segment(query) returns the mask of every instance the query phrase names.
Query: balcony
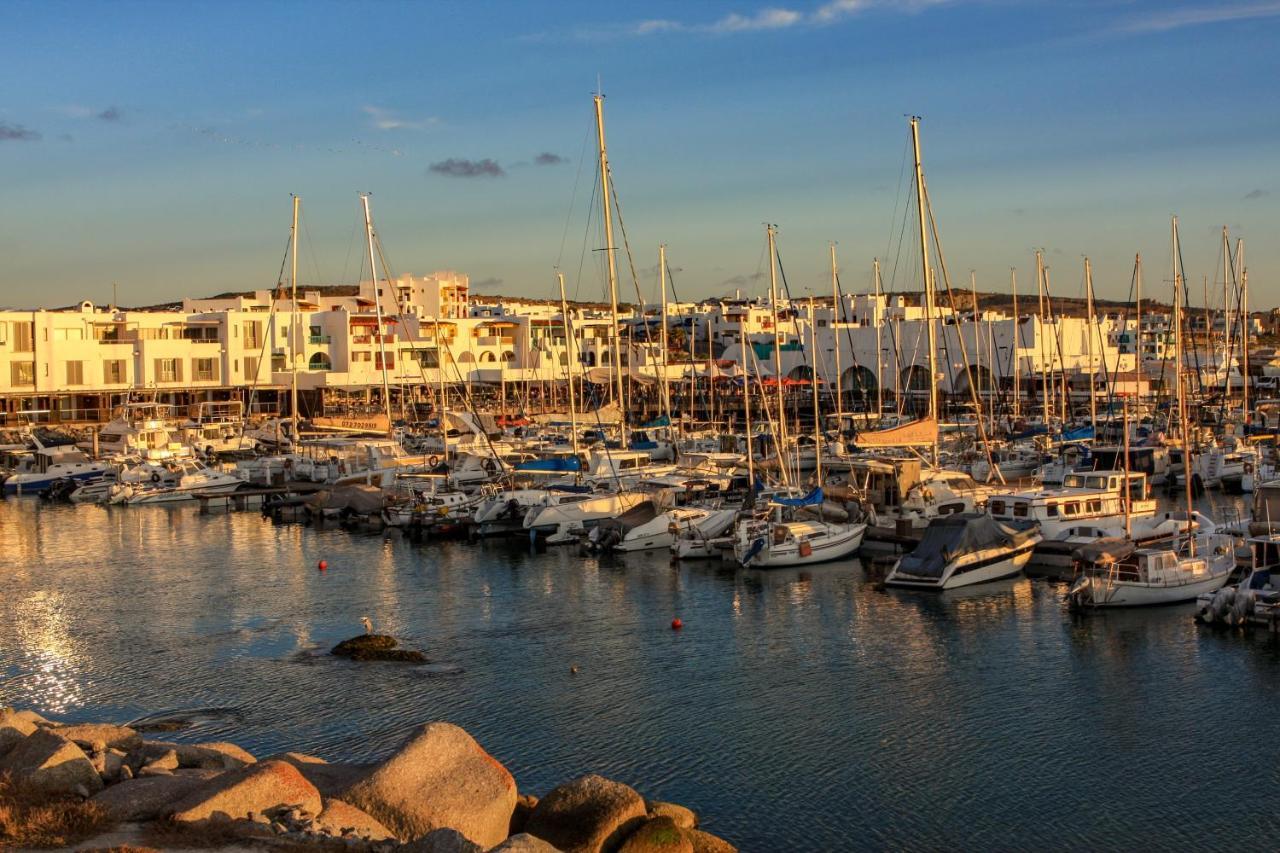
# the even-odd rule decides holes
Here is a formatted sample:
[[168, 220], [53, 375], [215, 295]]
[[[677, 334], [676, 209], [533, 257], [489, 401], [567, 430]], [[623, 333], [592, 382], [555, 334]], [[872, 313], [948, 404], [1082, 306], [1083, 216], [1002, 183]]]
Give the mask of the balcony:
[[326, 345], [331, 343], [331, 336], [327, 335], [318, 335], [314, 334], [309, 336], [308, 343], [314, 345]]

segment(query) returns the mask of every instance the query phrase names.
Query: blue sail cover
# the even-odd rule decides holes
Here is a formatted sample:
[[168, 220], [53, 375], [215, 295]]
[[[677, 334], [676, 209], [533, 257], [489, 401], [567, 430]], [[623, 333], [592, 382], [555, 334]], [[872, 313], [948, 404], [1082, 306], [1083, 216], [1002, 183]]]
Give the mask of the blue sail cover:
[[1092, 440], [1095, 436], [1094, 426], [1091, 424], [1062, 432], [1061, 440], [1064, 442], [1070, 442]]
[[581, 461], [575, 456], [546, 459], [539, 459], [522, 462], [517, 464], [515, 470], [520, 471], [549, 473], [574, 472], [581, 470]]
[[654, 428], [669, 427], [671, 424], [670, 417], [664, 414], [649, 422], [644, 424], [642, 428]]
[[1011, 441], [1015, 441], [1041, 435], [1047, 434], [1048, 430], [1044, 424], [1035, 424], [1030, 426], [1022, 432], [1009, 438]]
[[824, 500], [824, 494], [821, 487], [816, 487], [805, 496], [798, 498], [782, 498], [776, 497], [771, 499], [772, 503], [784, 506], [798, 507], [823, 504]]

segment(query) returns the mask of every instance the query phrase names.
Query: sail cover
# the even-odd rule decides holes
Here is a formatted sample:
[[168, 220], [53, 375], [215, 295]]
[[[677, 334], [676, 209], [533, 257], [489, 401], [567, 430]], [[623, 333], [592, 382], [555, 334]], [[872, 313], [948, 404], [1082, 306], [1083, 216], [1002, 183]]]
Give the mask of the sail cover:
[[894, 427], [880, 430], [859, 432], [853, 443], [858, 447], [899, 447], [928, 446], [936, 443], [938, 432], [938, 422], [931, 418], [924, 418]]
[[521, 472], [537, 472], [546, 473], [575, 472], [581, 470], [581, 463], [578, 457], [569, 456], [543, 459], [528, 460], [517, 464], [515, 470]]
[[771, 499], [772, 503], [783, 506], [798, 507], [817, 505], [824, 503], [824, 494], [821, 487], [816, 487], [806, 495], [798, 498], [787, 498], [775, 497]]

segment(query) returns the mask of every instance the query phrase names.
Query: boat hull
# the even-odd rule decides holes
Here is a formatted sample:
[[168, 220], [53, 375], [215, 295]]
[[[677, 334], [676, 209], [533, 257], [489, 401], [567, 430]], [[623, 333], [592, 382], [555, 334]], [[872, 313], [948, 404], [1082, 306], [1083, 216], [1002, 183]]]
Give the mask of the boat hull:
[[915, 578], [896, 574], [896, 568], [885, 580], [885, 586], [915, 589], [940, 591], [993, 582], [1017, 576], [1030, 559], [1035, 544], [1028, 544], [1014, 551], [989, 560], [982, 560], [970, 566], [949, 567], [938, 579]]

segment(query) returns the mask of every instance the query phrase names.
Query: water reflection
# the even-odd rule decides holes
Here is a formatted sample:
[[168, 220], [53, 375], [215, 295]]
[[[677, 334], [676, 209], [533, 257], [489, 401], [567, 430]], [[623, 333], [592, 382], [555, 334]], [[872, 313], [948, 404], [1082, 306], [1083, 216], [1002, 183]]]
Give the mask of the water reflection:
[[[252, 514], [202, 516], [188, 508], [49, 507], [13, 499], [0, 504], [0, 545], [8, 558], [0, 569], [0, 699], [78, 718], [126, 719], [161, 710], [197, 706], [236, 708], [244, 719], [213, 718], [189, 738], [234, 738], [262, 755], [288, 747], [354, 760], [380, 755], [418, 721], [447, 718], [468, 728], [534, 792], [590, 769], [634, 783], [648, 796], [696, 805], [708, 826], [749, 850], [956, 847], [1139, 848], [1155, 836], [1167, 847], [1215, 847], [1262, 822], [1234, 804], [1240, 781], [1275, 778], [1267, 750], [1228, 750], [1203, 733], [1231, 721], [1270, 715], [1280, 651], [1270, 639], [1196, 629], [1187, 607], [1071, 618], [1062, 605], [1063, 588], [1021, 579], [934, 595], [874, 590], [857, 562], [781, 571], [745, 570], [714, 563], [672, 565], [664, 553], [587, 559], [564, 547], [533, 554], [525, 543], [413, 542], [399, 536], [271, 524]], [[425, 669], [356, 665], [317, 653], [357, 631], [364, 615], [438, 663]], [[1151, 792], [1197, 790], [1172, 827], [1166, 797]]]

